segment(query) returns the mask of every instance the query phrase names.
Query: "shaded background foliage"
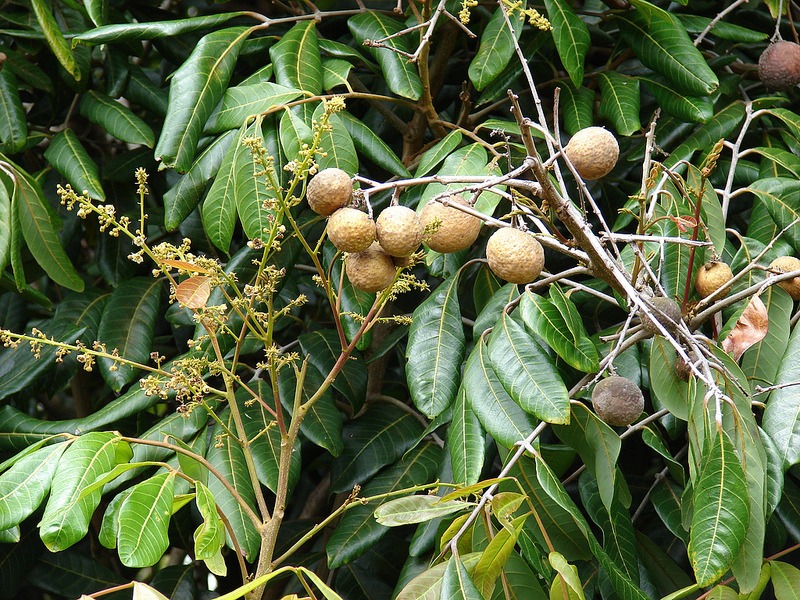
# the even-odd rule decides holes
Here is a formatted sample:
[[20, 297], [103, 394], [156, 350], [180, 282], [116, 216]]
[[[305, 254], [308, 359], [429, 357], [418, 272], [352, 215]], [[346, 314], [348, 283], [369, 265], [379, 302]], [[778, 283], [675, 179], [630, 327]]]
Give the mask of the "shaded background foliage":
[[[512, 170], [527, 156], [506, 90], [517, 92], [523, 114], [563, 139], [594, 123], [608, 126], [620, 140], [621, 158], [610, 176], [581, 189], [563, 165], [558, 176], [582, 208], [589, 192], [600, 210], [586, 212], [597, 231], [605, 218], [617, 231], [634, 232], [651, 158], [680, 173], [649, 197], [649, 236], [690, 238], [696, 190], [703, 198], [702, 218], [715, 251], [740, 274], [734, 293], [765, 279], [750, 263], [800, 252], [800, 123], [797, 89], [766, 91], [756, 77], [755, 62], [775, 31], [780, 7], [783, 38], [796, 38], [790, 3], [596, 1], [527, 3], [550, 20], [546, 31], [489, 1], [470, 7], [466, 26], [455, 23], [462, 4], [394, 3], [320, 3], [316, 20], [310, 7], [266, 2], [253, 14], [231, 4], [32, 0], [3, 3], [0, 24], [3, 58], [0, 74], [0, 162], [0, 327], [20, 332], [36, 328], [65, 343], [100, 341], [129, 360], [147, 363], [154, 352], [170, 360], [190, 352], [189, 341], [202, 332], [189, 311], [169, 302], [167, 283], [127, 257], [136, 249], [129, 240], [100, 233], [95, 216], [82, 221], [57, 202], [56, 185], [66, 183], [138, 224], [140, 213], [134, 170], [149, 172], [146, 235], [152, 242], [191, 239], [193, 252], [216, 258], [244, 284], [256, 273], [252, 260], [261, 256], [246, 245], [270, 225], [246, 137], [261, 137], [282, 186], [325, 110], [321, 98], [341, 93], [347, 110], [331, 115], [318, 165], [344, 168], [368, 190], [383, 182], [432, 175], [493, 177]], [[458, 543], [460, 558], [432, 564], [480, 486], [451, 499], [454, 512], [437, 514], [417, 500], [421, 525], [389, 528], [374, 520], [374, 504], [356, 507], [292, 557], [292, 563], [314, 569], [344, 598], [428, 597], [546, 597], [546, 592], [614, 598], [661, 597], [694, 584], [712, 585], [731, 569], [739, 591], [796, 589], [800, 573], [776, 557], [800, 543], [797, 431], [798, 333], [796, 307], [782, 289], [768, 288], [762, 295], [771, 319], [767, 338], [746, 352], [739, 366], [713, 346], [722, 369], [714, 381], [733, 398], [719, 430], [703, 407], [704, 386], [675, 377], [675, 348], [661, 337], [641, 341], [613, 359], [616, 370], [644, 388], [653, 422], [630, 432], [607, 427], [588, 407], [585, 375], [599, 371], [628, 312], [589, 292], [620, 292], [582, 270], [570, 281], [525, 291], [497, 280], [482, 263], [486, 231], [472, 249], [449, 255], [431, 253], [412, 271], [433, 290], [405, 293], [390, 305], [394, 315], [413, 315], [412, 325], [380, 324], [360, 340], [353, 357], [304, 422], [289, 476], [292, 489], [277, 556], [343, 503], [357, 483], [364, 497], [437, 481], [469, 485], [497, 474], [517, 442], [538, 431], [537, 452], [515, 460], [491, 505], [492, 526], [479, 522]], [[103, 359], [88, 373], [72, 354], [59, 364], [51, 347], [37, 357], [24, 348], [0, 350], [0, 445], [4, 462], [0, 597], [75, 596], [139, 578], [174, 598], [207, 598], [206, 573], [191, 534], [199, 524], [213, 522], [210, 497], [230, 516], [248, 562], [259, 554], [259, 536], [225, 488], [190, 460], [179, 465], [200, 486], [153, 468], [128, 471], [88, 494], [97, 502], [77, 502], [78, 516], [59, 512], [50, 480], [76, 483], [61, 495], [62, 507], [115, 465], [149, 460], [179, 463], [174, 451], [123, 442], [115, 433], [152, 440], [179, 439], [236, 483], [248, 477], [242, 450], [219, 433], [233, 417], [220, 406], [217, 424], [199, 407], [184, 419], [176, 403], [145, 395], [137, 382], [143, 371]], [[310, 302], [275, 321], [278, 343], [309, 358], [308, 397], [332, 369], [342, 349], [326, 297], [310, 278], [315, 266], [294, 237], [269, 259], [285, 271], [276, 309], [305, 293]], [[665, 294], [682, 299], [692, 273], [687, 245], [652, 242], [645, 246]], [[256, 437], [270, 416], [254, 406], [251, 450], [260, 485], [276, 493], [280, 437], [274, 428]], [[133, 508], [135, 498], [176, 508], [192, 493], [199, 498], [158, 529]], [[416, 208], [455, 184], [430, 183], [404, 188], [399, 203]], [[340, 292], [342, 312], [365, 314], [374, 300], [343, 280]], [[297, 382], [288, 368], [274, 385], [255, 379], [259, 396], [274, 406], [273, 389], [291, 399]], [[557, 274], [578, 264], [566, 245], [547, 247], [547, 272]], [[509, 213], [508, 196], [481, 193], [475, 208], [497, 218]], [[293, 212], [311, 241], [322, 235], [324, 223], [301, 204]], [[720, 139], [728, 140], [704, 191], [700, 167]], [[259, 346], [244, 340], [242, 368], [258, 374]], [[721, 339], [735, 326], [745, 299], [723, 310]], [[388, 205], [399, 184], [369, 195], [376, 212]], [[35, 445], [55, 434], [89, 434], [69, 444]], [[749, 409], [755, 386], [786, 385], [756, 398], [768, 408]], [[565, 240], [570, 233], [543, 209], [542, 220]], [[554, 156], [552, 142], [534, 130], [540, 154]], [[219, 580], [221, 592], [242, 586], [231, 574]], [[711, 538], [706, 522], [723, 523], [727, 535]], [[154, 531], [152, 546], [124, 531]], [[326, 267], [334, 261], [334, 249], [326, 242], [320, 256]], [[359, 322], [345, 315], [341, 323], [351, 339]], [[635, 261], [629, 245], [619, 256], [627, 268]], [[331, 280], [338, 290], [340, 263], [333, 263]], [[233, 550], [224, 551], [231, 573], [236, 568]], [[519, 508], [523, 498], [541, 525]], [[38, 474], [22, 487], [16, 477]], [[216, 289], [207, 304], [223, 302]]]

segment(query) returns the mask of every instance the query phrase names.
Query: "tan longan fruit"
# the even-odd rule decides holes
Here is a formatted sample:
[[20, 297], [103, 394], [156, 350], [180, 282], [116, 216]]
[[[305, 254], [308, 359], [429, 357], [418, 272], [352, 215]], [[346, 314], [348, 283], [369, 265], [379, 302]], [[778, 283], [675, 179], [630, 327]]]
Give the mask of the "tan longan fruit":
[[594, 126], [582, 129], [575, 134], [564, 149], [564, 152], [582, 178], [592, 180], [601, 178], [608, 174], [616, 165], [619, 155], [619, 145], [613, 134], [604, 128]]
[[595, 411], [599, 418], [611, 426], [626, 426], [636, 421], [644, 409], [644, 397], [638, 386], [631, 381], [623, 377], [614, 375], [598, 382], [593, 390], [591, 399]]
[[800, 83], [800, 45], [789, 41], [780, 40], [769, 45], [760, 56], [758, 63], [758, 72], [759, 78], [770, 90], [787, 90]]
[[[481, 219], [451, 206], [446, 206], [440, 202], [430, 201], [420, 211], [420, 220], [424, 228], [430, 227], [437, 222], [441, 223], [434, 233], [427, 236], [423, 241], [431, 250], [443, 253], [452, 253], [469, 247], [477, 239], [482, 223]], [[447, 202], [470, 206], [468, 202], [460, 195], [452, 195], [445, 199]]]
[[354, 287], [360, 290], [371, 293], [378, 292], [388, 287], [394, 280], [396, 268], [391, 256], [385, 253], [378, 242], [374, 242], [365, 250], [358, 253], [347, 254], [345, 258], [345, 271], [349, 280]]
[[[782, 256], [774, 260], [770, 265], [770, 270], [783, 273], [791, 272], [800, 269], [800, 259], [792, 256]], [[800, 300], [800, 276], [787, 280], [778, 282], [778, 285], [786, 291], [791, 296], [793, 300]]]
[[329, 216], [337, 210], [347, 205], [352, 196], [352, 180], [348, 173], [338, 168], [327, 168], [316, 174], [307, 185], [306, 197], [311, 209], [322, 216]]
[[375, 223], [365, 212], [352, 208], [346, 207], [338, 210], [329, 217], [327, 228], [328, 238], [339, 251], [354, 253], [366, 250], [375, 239]]
[[376, 238], [385, 252], [394, 257], [406, 257], [412, 255], [421, 242], [423, 231], [423, 227], [419, 217], [413, 209], [400, 205], [388, 207], [381, 212], [376, 220]]
[[695, 288], [698, 294], [702, 298], [706, 298], [728, 283], [734, 277], [731, 268], [725, 263], [721, 261], [713, 260], [702, 265], [697, 273], [695, 281]]
[[511, 283], [520, 284], [528, 284], [538, 277], [544, 267], [544, 254], [541, 244], [529, 233], [510, 227], [503, 227], [494, 232], [487, 241], [486, 254], [489, 266], [493, 273], [500, 278]]
[[653, 319], [647, 314], [642, 311], [641, 320], [643, 328], [649, 333], [653, 335], [662, 335], [655, 321], [658, 321], [665, 328], [667, 332], [674, 335], [682, 318], [682, 313], [680, 305], [674, 300], [670, 298], [662, 296], [651, 298], [650, 303], [653, 308]]

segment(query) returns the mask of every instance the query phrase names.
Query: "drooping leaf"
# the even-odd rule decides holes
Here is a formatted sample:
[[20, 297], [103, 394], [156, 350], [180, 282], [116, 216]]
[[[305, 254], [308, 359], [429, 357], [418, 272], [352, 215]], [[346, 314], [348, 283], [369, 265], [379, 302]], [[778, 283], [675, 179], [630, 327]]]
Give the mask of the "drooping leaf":
[[593, 125], [594, 122], [593, 117], [595, 94], [592, 90], [582, 86], [575, 88], [566, 84], [561, 88], [560, 99], [560, 107], [564, 122], [564, 129], [572, 136], [580, 130]]
[[119, 140], [132, 144], [141, 144], [151, 149], [155, 142], [155, 135], [151, 128], [144, 121], [123, 105], [109, 97], [90, 89], [82, 98], [80, 105], [80, 113], [89, 120], [97, 124]]
[[409, 172], [395, 153], [382, 138], [360, 120], [345, 111], [337, 114], [340, 121], [347, 130], [358, 152], [362, 155], [389, 172], [400, 177], [411, 177]]
[[511, 32], [506, 21], [505, 11], [498, 6], [490, 18], [481, 36], [481, 41], [477, 52], [469, 65], [468, 74], [473, 84], [478, 91], [482, 90], [501, 73], [514, 54], [514, 41], [519, 39], [522, 32], [523, 24], [519, 19], [510, 18]]
[[435, 495], [413, 495], [391, 500], [379, 506], [375, 511], [375, 519], [383, 525], [391, 527], [424, 522], [439, 517], [444, 516], [470, 508], [472, 504], [459, 500], [444, 500], [440, 497]]
[[241, 145], [246, 131], [245, 124], [234, 137], [220, 165], [213, 183], [201, 208], [202, 219], [205, 231], [212, 243], [223, 252], [228, 252], [231, 242], [236, 221], [236, 198], [238, 194], [253, 193], [255, 185], [253, 178], [246, 176], [248, 163], [252, 167], [252, 161], [246, 161], [246, 149]]
[[[97, 336], [111, 354], [115, 349], [120, 357], [145, 364], [149, 361], [159, 310], [162, 283], [156, 278], [134, 278], [122, 282], [112, 294], [103, 312]], [[98, 361], [100, 371], [108, 385], [118, 391], [136, 377], [137, 369], [131, 365], [118, 363], [112, 359], [101, 357]]]
[[612, 71], [607, 73], [601, 73], [598, 78], [600, 86], [600, 104], [599, 111], [601, 115], [609, 119], [619, 134], [626, 136], [631, 135], [639, 130], [641, 126], [639, 119], [640, 105], [639, 79], [631, 77]]
[[788, 239], [797, 252], [800, 247], [800, 223], [791, 224], [800, 217], [800, 181], [785, 177], [774, 177], [758, 180], [746, 188], [753, 193], [763, 202], [772, 218], [779, 228], [790, 227], [783, 235]]
[[796, 600], [798, 597], [798, 590], [800, 590], [800, 569], [786, 562], [773, 560], [769, 562], [770, 565], [771, 579], [777, 600]]
[[454, 482], [469, 485], [477, 483], [484, 465], [485, 453], [485, 434], [480, 422], [466, 401], [466, 390], [461, 386], [455, 400], [452, 419], [447, 434], [447, 441], [450, 454]]
[[180, 172], [185, 172], [192, 166], [198, 141], [207, 120], [223, 96], [240, 51], [245, 29], [236, 27], [212, 32], [203, 37], [198, 43], [187, 60], [173, 74], [170, 87], [168, 109], [161, 134], [155, 149], [156, 159], [162, 161], [165, 168], [173, 167]]
[[565, 68], [569, 74], [573, 84], [576, 88], [581, 85], [583, 78], [585, 56], [590, 44], [590, 36], [588, 28], [575, 13], [570, 3], [563, 0], [545, 0], [545, 6], [549, 20], [552, 26], [552, 31], [557, 51]]
[[26, 114], [19, 96], [19, 91], [16, 78], [11, 69], [4, 64], [4, 68], [0, 69], [0, 141], [6, 151], [12, 154], [21, 150], [27, 141], [28, 134]]
[[447, 562], [446, 566], [441, 584], [441, 593], [440, 598], [443, 600], [480, 600], [486, 596], [481, 594], [470, 577], [459, 557], [452, 556]]
[[129, 567], [140, 568], [150, 566], [159, 561], [170, 544], [168, 528], [172, 512], [173, 490], [176, 476], [174, 472], [163, 472], [141, 482], [131, 489], [119, 509], [119, 525], [118, 552], [122, 563]]
[[415, 66], [400, 53], [412, 54], [415, 44], [409, 36], [394, 36], [404, 29], [404, 24], [400, 21], [378, 12], [366, 11], [348, 19], [348, 27], [358, 43], [366, 45], [367, 40], [374, 42], [381, 42], [386, 47], [367, 46], [367, 50], [379, 64], [385, 80], [391, 91], [406, 98], [417, 100], [422, 94], [422, 85]]
[[78, 63], [56, 20], [50, 3], [45, 0], [31, 0], [31, 7], [49, 47], [58, 60], [61, 65], [76, 81], [80, 81], [84, 75], [81, 71]]
[[92, 199], [105, 200], [105, 196], [100, 179], [99, 170], [96, 163], [90, 156], [73, 131], [67, 128], [54, 137], [45, 153], [45, 157], [67, 180], [78, 194], [86, 192]]
[[95, 45], [129, 41], [139, 41], [179, 36], [183, 34], [204, 29], [212, 29], [234, 18], [248, 14], [240, 11], [164, 21], [104, 25], [81, 33], [72, 38], [73, 46], [79, 43], [90, 45]]
[[453, 151], [457, 148], [461, 141], [462, 137], [462, 133], [458, 130], [453, 130], [426, 151], [421, 156], [415, 172], [415, 176], [420, 177], [426, 175], [442, 161]]
[[16, 222], [17, 220], [12, 212], [12, 199], [10, 191], [6, 186], [1, 178], [0, 181], [0, 272], [4, 271], [11, 261], [12, 242], [12, 216]]
[[489, 541], [473, 571], [472, 576], [476, 586], [485, 599], [490, 596], [506, 562], [513, 551], [521, 531], [529, 515], [525, 514], [508, 521], [501, 530], [497, 531], [494, 537]]
[[648, 90], [652, 93], [658, 104], [665, 113], [683, 121], [690, 121], [700, 123], [707, 123], [714, 114], [714, 108], [711, 99], [706, 96], [696, 96], [683, 94], [676, 92], [671, 83], [664, 78], [655, 75], [651, 77], [639, 76], [638, 80], [644, 83]]
[[784, 464], [784, 470], [800, 461], [800, 417], [800, 395], [792, 384], [797, 381], [800, 376], [800, 327], [795, 326], [789, 339], [776, 374], [774, 384], [777, 388], [769, 394], [763, 418], [763, 428], [772, 439], [777, 447]]
[[[353, 141], [343, 119], [338, 113], [330, 114], [328, 122], [329, 127], [325, 128], [320, 138], [320, 147], [321, 153], [317, 153], [317, 165], [320, 170], [331, 167], [337, 167], [349, 173], [357, 173], [359, 169], [359, 162]], [[317, 123], [321, 120], [325, 105], [321, 103], [314, 111], [313, 118]]]
[[119, 435], [114, 432], [91, 432], [83, 435], [73, 441], [61, 456], [58, 466], [58, 476], [52, 480], [50, 494], [39, 527], [40, 537], [50, 551], [55, 552], [65, 549], [80, 540], [87, 533], [90, 519], [101, 498], [101, 490], [95, 490], [81, 499], [83, 490], [93, 483], [99, 477], [110, 471], [115, 465], [127, 462], [132, 455], [130, 446], [119, 439]]
[[241, 85], [229, 88], [224, 93], [219, 108], [210, 116], [204, 130], [209, 133], [217, 133], [232, 129], [237, 129], [245, 123], [248, 117], [263, 113], [294, 100], [300, 96], [303, 92], [294, 88], [265, 81], [248, 85]]
[[406, 369], [411, 397], [416, 407], [430, 418], [437, 416], [454, 402], [458, 389], [460, 371], [465, 351], [465, 340], [457, 292], [459, 277], [458, 273], [446, 280], [424, 301], [414, 310], [406, 353]]
[[319, 95], [322, 91], [322, 66], [315, 20], [299, 21], [287, 32], [283, 35], [278, 43], [270, 47], [269, 52], [274, 68], [276, 81], [279, 85], [294, 88], [313, 95]]

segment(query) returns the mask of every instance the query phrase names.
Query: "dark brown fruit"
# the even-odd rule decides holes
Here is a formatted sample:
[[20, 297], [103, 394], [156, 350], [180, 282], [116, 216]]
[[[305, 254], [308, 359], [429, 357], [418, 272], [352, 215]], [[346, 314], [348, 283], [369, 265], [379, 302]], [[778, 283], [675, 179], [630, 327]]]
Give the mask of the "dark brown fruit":
[[[654, 310], [652, 310], [654, 319], [660, 323], [670, 334], [675, 334], [682, 317], [681, 307], [676, 301], [670, 298], [659, 296], [651, 299], [650, 303]], [[658, 327], [656, 323], [649, 315], [643, 313], [641, 318], [643, 328], [649, 333], [653, 335], [661, 335], [661, 331]]]
[[767, 88], [775, 90], [787, 90], [800, 83], [800, 45], [787, 41], [781, 40], [769, 45], [760, 56], [758, 64], [758, 76]]
[[603, 421], [612, 426], [626, 426], [636, 421], [644, 409], [644, 399], [641, 390], [632, 382], [625, 378], [615, 375], [600, 381], [596, 384], [592, 394], [592, 402], [595, 412]]
[[[684, 381], [688, 381], [692, 372], [690, 366], [680, 355], [676, 355], [675, 371], [679, 378]], [[687, 355], [693, 364], [697, 361], [697, 354], [692, 350], [687, 351]]]

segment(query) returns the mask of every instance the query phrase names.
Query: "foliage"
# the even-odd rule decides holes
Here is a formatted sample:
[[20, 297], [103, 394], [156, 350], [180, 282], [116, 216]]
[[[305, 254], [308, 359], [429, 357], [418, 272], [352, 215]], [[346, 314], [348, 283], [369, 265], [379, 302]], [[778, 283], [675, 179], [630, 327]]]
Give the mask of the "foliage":
[[[791, 563], [799, 544], [800, 330], [796, 305], [780, 284], [796, 276], [767, 270], [774, 257], [800, 253], [800, 127], [797, 88], [774, 94], [757, 80], [755, 62], [771, 38], [795, 34], [789, 3], [700, 3], [630, 0], [458, 1], [263, 3], [265, 13], [231, 10], [222, 2], [178, 3], [20, 0], [4, 4], [0, 17], [0, 333], [0, 598], [127, 594], [140, 598], [519, 598], [795, 597], [800, 573]], [[320, 217], [304, 201], [312, 175], [330, 166], [345, 170], [356, 186], [352, 204], [374, 215], [396, 203], [417, 209], [460, 192], [485, 224], [475, 245], [448, 255], [420, 249], [383, 292], [367, 294], [352, 287]], [[493, 228], [510, 225], [531, 231], [545, 248], [545, 273], [526, 287], [502, 283], [485, 264], [485, 242]], [[574, 132], [599, 123], [617, 134], [621, 157], [608, 177], [583, 182], [560, 151]], [[646, 394], [645, 413], [629, 428], [611, 428], [591, 410], [591, 389], [610, 372], [632, 379]], [[730, 263], [735, 278], [718, 293], [699, 300], [691, 285], [698, 268], [711, 259]], [[679, 300], [684, 321], [653, 337], [640, 325], [643, 315], [658, 323], [653, 294]]]

